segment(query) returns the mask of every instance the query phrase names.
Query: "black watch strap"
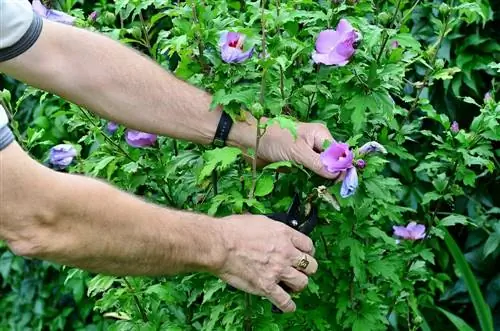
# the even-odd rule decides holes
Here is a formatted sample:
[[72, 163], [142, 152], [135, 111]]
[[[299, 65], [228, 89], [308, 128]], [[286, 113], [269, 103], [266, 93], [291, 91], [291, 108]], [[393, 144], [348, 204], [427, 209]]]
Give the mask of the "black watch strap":
[[233, 123], [232, 117], [225, 112], [223, 110], [218, 124], [218, 125], [213, 141], [213, 145], [217, 147], [221, 147], [225, 146], [226, 142], [227, 139]]

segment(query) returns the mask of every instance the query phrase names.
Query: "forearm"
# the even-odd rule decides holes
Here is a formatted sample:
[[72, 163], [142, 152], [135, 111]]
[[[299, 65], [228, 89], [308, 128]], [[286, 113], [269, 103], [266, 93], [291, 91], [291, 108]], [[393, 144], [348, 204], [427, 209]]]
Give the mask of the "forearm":
[[[1, 218], [0, 237], [5, 238], [13, 251], [20, 255], [43, 259], [96, 272], [118, 275], [162, 275], [196, 271], [213, 271], [224, 262], [226, 251], [219, 220], [207, 216], [162, 208], [146, 202], [97, 180], [81, 176], [57, 173], [28, 161], [30, 169], [20, 163], [19, 158], [23, 159], [20, 148], [14, 145], [0, 155], [2, 159], [1, 177], [5, 184], [0, 188], [2, 209], [0, 213]], [[17, 152], [16, 164], [5, 158], [13, 159]], [[24, 170], [17, 170], [9, 165], [15, 165]]]
[[[102, 35], [73, 27], [45, 21], [40, 38], [31, 49], [21, 56], [0, 66], [0, 70], [31, 85], [54, 93], [75, 103], [82, 105], [101, 116], [138, 130], [192, 141], [204, 144], [212, 142], [220, 115], [220, 110], [210, 111], [211, 95], [189, 84], [178, 79], [147, 58], [125, 46]], [[229, 143], [241, 147], [250, 147], [255, 141], [255, 128], [253, 121], [250, 125], [243, 123], [236, 123], [229, 138]]]

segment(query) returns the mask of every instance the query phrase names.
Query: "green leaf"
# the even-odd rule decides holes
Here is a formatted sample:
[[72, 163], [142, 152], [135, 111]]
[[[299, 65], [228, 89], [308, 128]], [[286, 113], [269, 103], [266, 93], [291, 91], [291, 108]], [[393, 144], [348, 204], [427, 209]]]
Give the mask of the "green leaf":
[[99, 293], [104, 292], [110, 288], [117, 279], [116, 277], [103, 275], [99, 275], [90, 280], [88, 287], [87, 294], [89, 297], [96, 295]]
[[459, 331], [476, 331], [471, 327], [464, 321], [464, 320], [457, 316], [439, 307], [437, 307], [437, 311], [438, 310], [444, 314], [453, 324]]
[[269, 164], [262, 169], [265, 170], [275, 170], [279, 168], [286, 167], [290, 168], [293, 166], [291, 162], [289, 161], [278, 161], [280, 162], [276, 162]]
[[446, 80], [450, 80], [452, 79], [454, 74], [461, 71], [460, 68], [456, 67], [452, 67], [454, 68], [446, 68], [438, 70], [433, 76], [434, 79]]
[[422, 204], [424, 205], [427, 204], [432, 201], [438, 200], [443, 196], [436, 192], [428, 192], [423, 196], [422, 200]]
[[491, 234], [490, 235], [485, 243], [483, 248], [483, 252], [484, 258], [485, 258], [496, 250], [500, 244], [500, 233], [495, 232]]
[[233, 147], [225, 147], [223, 148], [217, 148], [213, 150], [206, 151], [203, 156], [205, 160], [207, 160], [199, 175], [199, 180], [202, 180], [207, 177], [211, 175], [217, 166], [220, 170], [224, 170], [238, 159], [238, 156], [242, 153], [240, 149]]
[[480, 324], [482, 331], [494, 331], [492, 315], [489, 307], [486, 303], [483, 297], [477, 281], [462, 252], [453, 238], [445, 228], [444, 231], [444, 240], [464, 280], [475, 310], [477, 318]]
[[442, 219], [439, 223], [439, 225], [444, 226], [453, 226], [457, 224], [467, 224], [468, 222], [466, 217], [462, 215], [454, 214], [452, 214]]
[[274, 187], [274, 183], [273, 176], [269, 175], [262, 175], [257, 181], [255, 190], [254, 195], [260, 197], [265, 196], [269, 194], [273, 191]]

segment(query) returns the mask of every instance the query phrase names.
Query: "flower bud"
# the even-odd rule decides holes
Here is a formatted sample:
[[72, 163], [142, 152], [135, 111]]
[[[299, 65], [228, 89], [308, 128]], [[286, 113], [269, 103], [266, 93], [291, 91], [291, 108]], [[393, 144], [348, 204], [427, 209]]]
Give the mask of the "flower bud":
[[134, 38], [139, 39], [141, 38], [142, 34], [141, 28], [136, 26], [132, 28], [131, 33]]
[[385, 25], [389, 22], [391, 17], [390, 16], [387, 12], [382, 12], [378, 14], [378, 19], [381, 24]]
[[449, 13], [450, 9], [450, 8], [446, 3], [442, 3], [439, 7], [439, 12], [443, 15], [447, 15]]
[[104, 22], [106, 25], [110, 25], [114, 24], [115, 20], [116, 20], [116, 16], [112, 13], [110, 12], [106, 12], [104, 16], [103, 15], [104, 21]]
[[93, 11], [88, 17], [89, 21], [94, 22], [95, 22], [98, 16], [99, 16], [97, 11]]
[[356, 161], [356, 166], [360, 169], [364, 169], [366, 165], [366, 162], [362, 159], [360, 159]]
[[436, 69], [440, 69], [444, 68], [444, 60], [442, 59], [437, 59], [435, 63], [435, 67]]
[[450, 132], [457, 133], [459, 132], [459, 124], [455, 121], [453, 121], [453, 122], [450, 129], [452, 131]]
[[118, 124], [114, 122], [108, 122], [107, 127], [107, 131], [111, 134], [113, 134], [118, 128]]
[[253, 116], [257, 118], [261, 118], [264, 114], [264, 110], [261, 104], [259, 103], [254, 103], [251, 107], [250, 109]]

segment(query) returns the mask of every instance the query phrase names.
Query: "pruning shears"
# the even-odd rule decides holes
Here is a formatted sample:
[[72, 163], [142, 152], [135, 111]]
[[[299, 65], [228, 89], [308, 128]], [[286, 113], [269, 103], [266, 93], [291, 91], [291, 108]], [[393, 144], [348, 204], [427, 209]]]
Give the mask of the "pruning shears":
[[[318, 218], [318, 214], [317, 207], [308, 201], [303, 207], [298, 193], [295, 193], [292, 203], [287, 212], [279, 212], [263, 215], [277, 221], [281, 222], [306, 235], [309, 235], [313, 230], [317, 224]], [[280, 309], [273, 304], [272, 309], [272, 313], [283, 313]], [[286, 292], [291, 292], [289, 288], [283, 283], [278, 283]], [[229, 285], [229, 289], [232, 291], [237, 290], [233, 287]]]
[[[308, 202], [302, 206], [299, 194], [295, 192], [292, 204], [291, 205], [286, 213], [273, 213], [264, 215], [274, 220], [281, 222], [306, 235], [309, 235], [313, 230], [317, 224], [318, 218], [318, 214], [317, 207], [311, 203]], [[272, 309], [272, 313], [283, 313], [280, 309], [273, 304]], [[278, 283], [285, 291], [290, 292], [290, 290], [284, 283]]]

